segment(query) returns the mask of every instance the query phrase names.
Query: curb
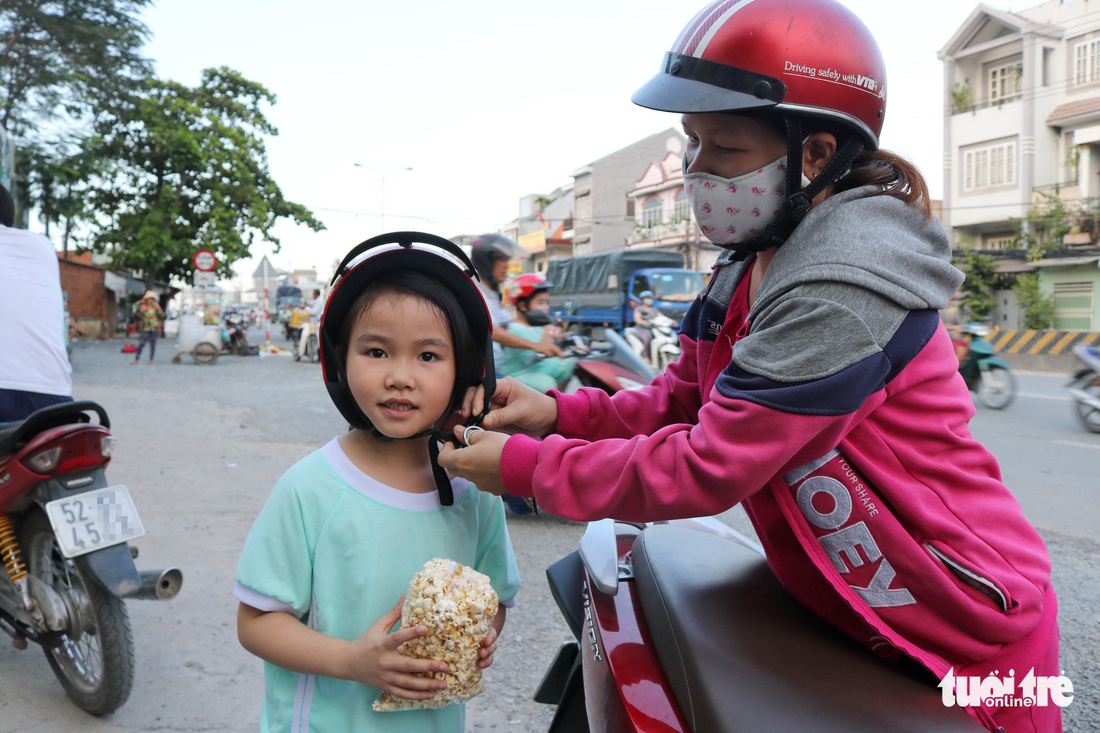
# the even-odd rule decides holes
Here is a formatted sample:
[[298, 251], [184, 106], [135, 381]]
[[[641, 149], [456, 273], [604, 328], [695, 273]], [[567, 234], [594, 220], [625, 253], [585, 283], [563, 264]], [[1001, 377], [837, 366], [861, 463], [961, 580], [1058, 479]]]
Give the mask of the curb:
[[989, 339], [996, 351], [1003, 354], [1050, 355], [1072, 355], [1073, 346], [1083, 344], [1093, 344], [1100, 341], [1100, 332], [1080, 331], [1032, 330], [1005, 330], [991, 335]]

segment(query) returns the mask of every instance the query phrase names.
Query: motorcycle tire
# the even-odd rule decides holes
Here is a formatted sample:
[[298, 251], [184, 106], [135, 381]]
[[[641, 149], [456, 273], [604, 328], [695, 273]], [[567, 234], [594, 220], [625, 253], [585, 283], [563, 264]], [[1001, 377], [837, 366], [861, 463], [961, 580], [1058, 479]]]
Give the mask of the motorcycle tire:
[[319, 347], [317, 335], [310, 335], [308, 338], [306, 349], [307, 358], [310, 363], [314, 363], [319, 361]]
[[29, 573], [49, 586], [64, 599], [70, 619], [70, 630], [47, 635], [41, 642], [48, 661], [56, 677], [75, 704], [92, 715], [101, 716], [114, 712], [125, 703], [131, 692], [134, 674], [134, 648], [129, 618], [124, 602], [105, 589], [88, 570], [82, 558], [67, 559], [62, 555], [48, 519], [42, 512], [34, 511], [26, 519], [21, 530], [21, 541]]
[[217, 361], [218, 355], [218, 349], [214, 345], [207, 342], [203, 342], [195, 345], [192, 349], [191, 354], [196, 364], [201, 365], [212, 365]]
[[1015, 379], [1011, 371], [998, 366], [990, 366], [988, 372], [980, 375], [975, 386], [978, 399], [985, 406], [991, 409], [1003, 409], [1009, 405], [1015, 396], [1016, 388]]
[[[1092, 433], [1100, 433], [1100, 410], [1075, 398], [1073, 405], [1075, 414], [1084, 427]], [[1090, 374], [1086, 384], [1077, 383], [1073, 385], [1095, 398], [1100, 399], [1100, 380], [1094, 374]]]

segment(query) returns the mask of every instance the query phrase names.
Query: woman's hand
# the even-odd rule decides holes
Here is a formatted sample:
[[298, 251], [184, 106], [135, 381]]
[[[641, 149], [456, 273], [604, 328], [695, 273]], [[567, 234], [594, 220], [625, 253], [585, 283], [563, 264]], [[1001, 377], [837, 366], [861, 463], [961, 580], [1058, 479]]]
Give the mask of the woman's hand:
[[[499, 380], [491, 402], [491, 410], [480, 424], [487, 430], [499, 430], [512, 434], [523, 434], [532, 437], [541, 438], [554, 430], [558, 417], [557, 402], [554, 398], [537, 391], [512, 378], [506, 377]], [[480, 386], [467, 390], [461, 413], [464, 419], [482, 412], [485, 403], [484, 388]]]
[[[469, 435], [470, 444], [460, 448], [445, 442], [438, 456], [438, 464], [452, 474], [462, 477], [476, 485], [479, 490], [499, 495], [505, 493], [500, 464], [504, 446], [509, 436], [502, 433], [479, 430], [470, 430]], [[465, 430], [460, 426], [455, 428], [455, 436], [461, 439]]]
[[544, 328], [541, 339], [537, 342], [535, 342], [533, 350], [541, 354], [546, 357], [560, 357], [564, 355], [564, 351], [557, 344], [553, 335], [550, 330]]

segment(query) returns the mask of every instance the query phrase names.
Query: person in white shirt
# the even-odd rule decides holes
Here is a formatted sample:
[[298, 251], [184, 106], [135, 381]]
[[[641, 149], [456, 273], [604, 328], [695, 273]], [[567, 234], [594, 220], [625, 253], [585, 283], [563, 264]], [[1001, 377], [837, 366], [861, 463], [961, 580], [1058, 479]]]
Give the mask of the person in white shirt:
[[54, 404], [72, 400], [71, 368], [65, 346], [65, 331], [68, 327], [65, 316], [57, 255], [52, 243], [43, 236], [14, 227], [15, 210], [11, 193], [0, 184], [0, 315], [0, 418], [0, 422], [21, 420], [36, 410]]

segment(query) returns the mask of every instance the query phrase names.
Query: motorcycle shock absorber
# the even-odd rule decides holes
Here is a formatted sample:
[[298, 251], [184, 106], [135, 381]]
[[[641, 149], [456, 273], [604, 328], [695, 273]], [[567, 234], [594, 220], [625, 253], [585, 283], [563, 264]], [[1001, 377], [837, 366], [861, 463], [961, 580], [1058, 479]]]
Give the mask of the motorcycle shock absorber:
[[34, 607], [29, 585], [27, 567], [23, 560], [22, 554], [12, 521], [8, 514], [0, 515], [0, 560], [3, 564], [11, 581], [19, 591], [28, 610]]
[[5, 514], [0, 516], [0, 559], [13, 583], [21, 585], [20, 581], [24, 580], [27, 574], [26, 565], [24, 564], [21, 551], [10, 516]]

